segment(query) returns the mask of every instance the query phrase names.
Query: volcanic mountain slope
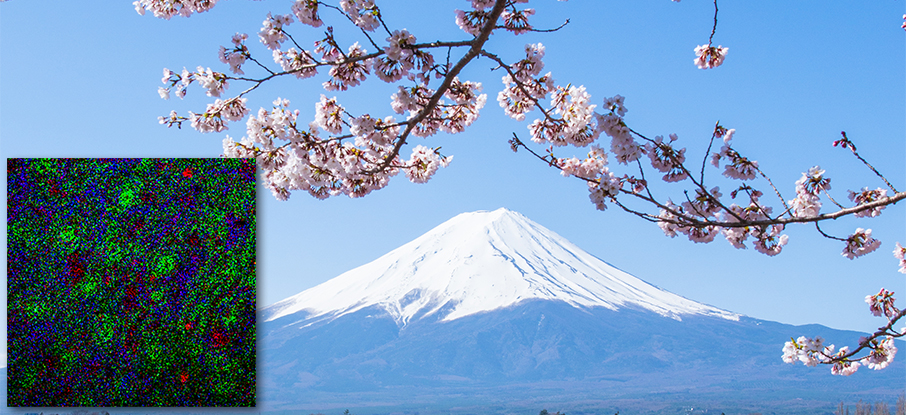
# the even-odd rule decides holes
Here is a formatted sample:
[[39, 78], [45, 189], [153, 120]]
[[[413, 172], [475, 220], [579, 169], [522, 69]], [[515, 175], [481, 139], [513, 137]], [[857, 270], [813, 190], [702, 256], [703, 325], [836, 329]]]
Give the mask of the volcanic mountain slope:
[[265, 322], [300, 313], [308, 321], [332, 319], [374, 306], [386, 311], [400, 327], [405, 326], [414, 318], [438, 317], [444, 322], [475, 314], [508, 307], [530, 299], [561, 301], [578, 308], [598, 306], [613, 310], [623, 307], [638, 307], [678, 320], [683, 315], [709, 315], [737, 321], [738, 315], [689, 300], [651, 285], [618, 269], [591, 255], [558, 235], [517, 213], [502, 208], [491, 212], [476, 212], [460, 214], [423, 235], [374, 261], [345, 273], [325, 283], [268, 307], [264, 311]]
[[833, 405], [849, 396], [859, 399], [887, 399], [901, 393], [906, 370], [900, 359], [883, 372], [863, 370], [848, 378], [830, 376], [829, 370], [786, 365], [780, 359], [783, 342], [798, 334], [821, 335], [831, 343], [854, 344], [861, 334], [813, 326], [798, 327], [754, 319], [699, 303], [658, 288], [611, 266], [516, 212], [503, 209], [461, 214], [378, 259], [292, 297], [260, 310], [260, 395], [266, 407], [329, 409], [331, 403], [354, 406], [411, 404], [458, 405], [461, 397], [471, 404], [512, 406], [521, 400], [531, 400], [530, 409], [542, 397], [580, 402], [598, 399], [640, 399], [644, 401], [696, 398], [732, 402], [802, 400]]

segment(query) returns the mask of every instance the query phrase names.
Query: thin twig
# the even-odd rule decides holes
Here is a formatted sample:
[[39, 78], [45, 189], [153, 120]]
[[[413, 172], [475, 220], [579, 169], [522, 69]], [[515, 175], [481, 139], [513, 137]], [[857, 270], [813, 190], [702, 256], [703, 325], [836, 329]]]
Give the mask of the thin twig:
[[718, 22], [718, 9], [717, 0], [714, 0], [714, 13], [713, 24], [711, 34], [709, 38], [709, 41], [708, 46], [710, 47], [712, 43], [714, 35], [715, 35], [716, 29]]

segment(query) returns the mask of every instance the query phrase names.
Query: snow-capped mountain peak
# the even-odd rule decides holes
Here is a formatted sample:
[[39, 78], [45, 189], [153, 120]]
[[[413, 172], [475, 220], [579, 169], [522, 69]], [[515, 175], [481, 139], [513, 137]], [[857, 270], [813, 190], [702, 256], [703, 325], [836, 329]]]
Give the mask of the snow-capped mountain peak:
[[382, 307], [402, 326], [413, 319], [435, 315], [446, 321], [514, 305], [522, 301], [532, 299], [563, 301], [575, 307], [605, 307], [613, 310], [628, 306], [640, 307], [678, 320], [682, 314], [710, 315], [737, 321], [739, 315], [690, 300], [653, 286], [602, 261], [549, 230], [518, 213], [503, 208], [493, 211], [482, 211], [460, 214], [412, 241], [371, 262], [264, 309], [265, 322], [303, 311], [305, 321], [331, 319], [372, 306]]

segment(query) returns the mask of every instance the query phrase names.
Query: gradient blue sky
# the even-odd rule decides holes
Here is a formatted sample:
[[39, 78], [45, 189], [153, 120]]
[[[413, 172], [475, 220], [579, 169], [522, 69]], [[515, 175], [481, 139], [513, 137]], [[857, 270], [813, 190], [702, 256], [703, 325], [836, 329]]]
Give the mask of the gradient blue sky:
[[[487, 46], [508, 60], [519, 59], [524, 43], [542, 42], [547, 46], [546, 67], [560, 84], [585, 85], [597, 104], [616, 93], [625, 96], [629, 126], [650, 136], [677, 133], [691, 158], [701, 159], [715, 121], [737, 130], [735, 146], [760, 164], [790, 200], [799, 174], [817, 163], [827, 170], [837, 199], [846, 199], [846, 190], [883, 184], [844, 150], [830, 146], [844, 129], [862, 153], [899, 188], [906, 188], [906, 94], [904, 71], [903, 1], [855, 2], [798, 1], [722, 2], [715, 43], [731, 48], [724, 66], [706, 72], [693, 66], [693, 48], [708, 41], [713, 13], [711, 1], [603, 1], [538, 2], [537, 27], [555, 27], [569, 17], [571, 23], [557, 34], [496, 35]], [[370, 261], [461, 212], [505, 207], [522, 213], [610, 263], [649, 282], [686, 297], [757, 318], [795, 324], [818, 323], [837, 328], [870, 331], [884, 322], [869, 315], [864, 297], [884, 287], [906, 295], [906, 284], [891, 253], [897, 240], [906, 244], [904, 206], [891, 207], [878, 219], [842, 219], [823, 228], [842, 237], [859, 227], [870, 227], [883, 244], [877, 253], [852, 261], [841, 256], [842, 244], [817, 236], [812, 226], [789, 227], [790, 243], [779, 257], [770, 258], [751, 250], [736, 250], [721, 239], [707, 246], [665, 237], [658, 227], [614, 209], [596, 212], [581, 181], [566, 179], [525, 153], [512, 154], [506, 143], [514, 131], [526, 139], [526, 125], [507, 118], [495, 101], [501, 75], [486, 58], [470, 66], [460, 77], [482, 82], [489, 97], [481, 117], [466, 133], [413, 140], [456, 156], [429, 184], [415, 185], [398, 176], [387, 188], [362, 199], [335, 198], [322, 202], [297, 193], [287, 202], [277, 202], [266, 191], [259, 192], [259, 306], [271, 304]], [[255, 38], [266, 12], [289, 13], [290, 2], [225, 0], [209, 13], [165, 21], [137, 14], [128, 1], [89, 6], [82, 2], [42, 2], [11, 0], [0, 6], [0, 157], [217, 157], [224, 135], [160, 127], [156, 118], [172, 110], [201, 112], [207, 100], [200, 88], [191, 88], [185, 100], [162, 101], [157, 94], [162, 68], [204, 67], [226, 71], [215, 55], [237, 30]], [[354, 112], [389, 116], [392, 87], [374, 78], [361, 90], [329, 94], [321, 88], [325, 73], [310, 81], [278, 80], [249, 96], [253, 111], [283, 96], [311, 120], [319, 94], [335, 95]], [[453, 9], [468, 7], [466, 0], [430, 2], [379, 2], [390, 27], [409, 29], [420, 41], [466, 39], [454, 22]], [[299, 41], [309, 45], [321, 31], [297, 23], [289, 27]], [[728, 194], [733, 185], [712, 168], [707, 175]], [[244, 134], [244, 122], [233, 124], [227, 134], [238, 138]], [[660, 193], [682, 199], [679, 187], [662, 187]], [[270, 54], [257, 42], [249, 44], [267, 62]], [[342, 30], [343, 44], [362, 39]], [[227, 92], [238, 93], [243, 86], [235, 82]], [[568, 150], [557, 155], [584, 154]]]

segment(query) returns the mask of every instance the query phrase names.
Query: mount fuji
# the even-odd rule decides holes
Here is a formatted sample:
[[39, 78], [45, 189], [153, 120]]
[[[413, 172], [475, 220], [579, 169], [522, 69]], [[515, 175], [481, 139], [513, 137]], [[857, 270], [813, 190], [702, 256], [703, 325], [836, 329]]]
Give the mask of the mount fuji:
[[782, 344], [792, 336], [821, 335], [830, 343], [853, 344], [862, 334], [813, 325], [793, 326], [752, 318], [687, 299], [647, 283], [603, 261], [519, 213], [502, 209], [461, 214], [377, 259], [308, 290], [259, 310], [259, 408], [315, 411], [349, 407], [356, 414], [400, 412], [533, 413], [544, 407], [572, 412], [611, 413], [620, 409], [640, 413], [711, 405], [714, 411], [767, 410], [779, 413], [809, 413], [848, 400], [893, 401], [903, 390], [906, 367], [900, 358], [882, 372], [863, 370], [846, 379], [830, 375], [829, 369], [787, 365], [780, 360]]

